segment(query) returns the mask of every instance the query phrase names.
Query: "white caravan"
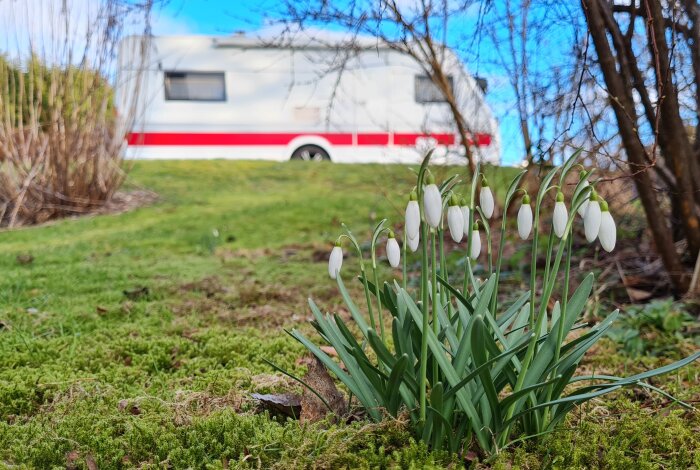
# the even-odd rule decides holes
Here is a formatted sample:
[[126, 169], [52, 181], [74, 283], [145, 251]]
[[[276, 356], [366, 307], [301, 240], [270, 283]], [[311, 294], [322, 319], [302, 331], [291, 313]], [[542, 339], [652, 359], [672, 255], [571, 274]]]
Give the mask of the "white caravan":
[[[239, 35], [228, 37], [186, 36], [154, 37], [142, 49], [143, 39], [136, 37], [127, 38], [121, 43], [117, 81], [117, 106], [128, 94], [138, 93], [138, 104], [133, 112], [120, 112], [133, 115], [127, 139], [127, 157], [148, 159], [209, 158], [286, 160], [293, 159], [331, 160], [335, 162], [416, 162], [428, 148], [436, 147], [436, 157], [452, 162], [463, 161], [464, 154], [449, 107], [435, 86], [412, 58], [371, 41], [352, 51], [337, 48], [337, 44], [308, 40], [277, 47], [261, 40]], [[454, 55], [447, 54], [446, 70], [470, 132], [471, 148], [481, 161], [499, 162], [500, 150], [498, 127], [477, 80], [470, 76]], [[139, 73], [137, 67], [145, 62], [145, 71]], [[142, 77], [137, 89], [135, 84], [137, 75]]]

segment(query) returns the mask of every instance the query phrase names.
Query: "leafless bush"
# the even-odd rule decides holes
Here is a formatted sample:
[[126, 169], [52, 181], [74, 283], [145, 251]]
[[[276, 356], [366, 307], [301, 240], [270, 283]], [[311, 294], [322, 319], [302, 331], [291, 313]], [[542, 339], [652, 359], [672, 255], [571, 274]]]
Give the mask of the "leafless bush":
[[90, 212], [107, 202], [123, 182], [127, 171], [123, 159], [124, 134], [136, 109], [128, 103], [115, 104], [113, 83], [117, 47], [123, 35], [131, 31], [147, 36], [152, 1], [120, 0], [89, 1], [83, 0], [28, 0], [0, 4], [0, 28], [6, 36], [0, 39], [0, 49], [7, 55], [0, 58], [0, 225], [9, 227], [36, 223], [72, 214]]

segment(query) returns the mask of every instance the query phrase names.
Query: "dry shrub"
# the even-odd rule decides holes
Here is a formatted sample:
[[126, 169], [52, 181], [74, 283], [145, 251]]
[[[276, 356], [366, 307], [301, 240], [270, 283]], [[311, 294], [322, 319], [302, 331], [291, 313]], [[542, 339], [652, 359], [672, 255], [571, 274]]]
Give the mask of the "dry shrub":
[[[148, 30], [148, 19], [153, 6], [152, 1], [121, 0], [85, 1], [28, 0], [24, 2], [12, 2], [10, 9], [0, 9], [0, 30], [5, 31], [5, 37], [0, 37], [0, 47], [7, 55], [0, 58], [0, 225], [8, 227], [45, 222], [49, 219], [94, 211], [105, 204], [122, 184], [128, 170], [123, 159], [124, 137], [135, 113], [135, 88], [128, 103], [115, 104], [114, 84], [118, 45], [124, 34], [132, 31], [142, 34]], [[130, 77], [132, 87], [139, 82], [138, 77]], [[141, 64], [132, 64], [135, 70], [142, 70]]]

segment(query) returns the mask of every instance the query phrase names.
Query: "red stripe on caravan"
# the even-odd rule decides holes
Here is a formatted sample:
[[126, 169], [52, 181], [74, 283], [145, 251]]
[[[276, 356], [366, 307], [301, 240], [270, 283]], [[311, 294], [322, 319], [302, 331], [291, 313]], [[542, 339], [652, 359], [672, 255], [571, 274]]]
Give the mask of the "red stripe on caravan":
[[389, 133], [357, 133], [357, 145], [363, 146], [364, 145], [376, 145], [385, 146], [389, 144]]
[[264, 145], [271, 146], [286, 146], [294, 139], [301, 136], [316, 136], [324, 138], [333, 145], [352, 145], [353, 134], [334, 133], [312, 134], [273, 133], [169, 133], [148, 132], [144, 133], [129, 133], [128, 138], [128, 144], [134, 146], [260, 146]]
[[394, 143], [397, 145], [415, 145], [418, 138], [433, 138], [438, 144], [445, 145], [453, 145], [455, 142], [455, 134], [427, 134], [405, 133], [398, 133], [394, 135]]
[[492, 138], [490, 134], [480, 133], [475, 134], [476, 140], [476, 145], [479, 146], [488, 146], [492, 143]]
[[[288, 145], [293, 139], [303, 136], [309, 137], [314, 136], [324, 138], [333, 145], [342, 146], [353, 146], [353, 133], [318, 133], [314, 134], [296, 133], [204, 133], [146, 132], [144, 133], [130, 133], [127, 138], [128, 144], [132, 146], [271, 146], [281, 146]], [[397, 133], [392, 136], [395, 145], [415, 145], [418, 138], [432, 138], [442, 145], [452, 145], [456, 142], [455, 135], [446, 133], [441, 134]], [[388, 145], [390, 140], [390, 133], [357, 133], [357, 146]], [[476, 146], [489, 146], [492, 140], [490, 134], [475, 134]]]

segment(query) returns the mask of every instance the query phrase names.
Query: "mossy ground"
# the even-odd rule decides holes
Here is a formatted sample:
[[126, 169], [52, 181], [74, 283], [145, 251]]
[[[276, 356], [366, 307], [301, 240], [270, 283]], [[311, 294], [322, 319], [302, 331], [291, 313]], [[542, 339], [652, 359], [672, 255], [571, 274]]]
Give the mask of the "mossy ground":
[[[282, 164], [254, 162], [138, 162], [128, 184], [156, 190], [161, 198], [157, 204], [120, 215], [83, 218], [0, 233], [0, 464], [10, 468], [93, 467], [248, 468], [435, 468], [485, 465], [425, 449], [401, 422], [342, 425], [303, 425], [296, 421], [279, 422], [252, 412], [251, 392], [269, 392], [293, 387], [264, 363], [264, 357], [295, 371], [303, 349], [282, 331], [284, 327], [305, 325], [308, 318], [305, 300], [310, 294], [328, 310], [342, 309], [334, 284], [326, 278], [325, 255], [344, 221], [362, 238], [379, 217], [400, 220], [413, 176], [403, 166]], [[591, 403], [573, 414], [563, 429], [538, 441], [512, 446], [490, 464], [497, 468], [700, 468], [700, 414], [671, 407], [661, 398], [626, 392]], [[659, 364], [659, 359], [632, 360], [618, 354], [610, 342], [588, 358], [586, 367], [622, 372]], [[680, 373], [653, 382], [687, 400], [700, 400], [699, 368], [696, 364]], [[19, 263], [17, 256], [32, 255], [32, 263]], [[353, 258], [345, 261], [352, 272]]]

